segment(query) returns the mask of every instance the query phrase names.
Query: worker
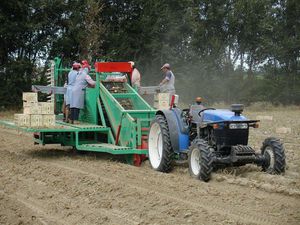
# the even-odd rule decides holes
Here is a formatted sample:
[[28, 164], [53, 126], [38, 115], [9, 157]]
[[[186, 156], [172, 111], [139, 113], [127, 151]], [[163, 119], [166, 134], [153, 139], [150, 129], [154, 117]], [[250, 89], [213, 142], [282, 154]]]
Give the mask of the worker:
[[164, 79], [160, 82], [159, 86], [160, 88], [160, 92], [163, 93], [169, 93], [170, 95], [174, 95], [175, 93], [175, 77], [172, 71], [171, 70], [170, 64], [166, 63], [161, 68], [164, 74]]
[[202, 103], [202, 98], [200, 97], [196, 97], [195, 101], [195, 105], [201, 105]]
[[65, 121], [68, 122], [69, 122], [70, 104], [72, 96], [72, 89], [75, 83], [77, 75], [79, 74], [79, 69], [80, 71], [81, 64], [77, 62], [74, 62], [72, 66], [72, 70], [69, 72], [66, 84], [65, 86], [67, 89], [65, 96]]
[[[62, 108], [63, 110], [63, 120], [64, 122], [68, 122], [67, 114], [68, 112], [66, 104], [66, 91], [64, 94], [64, 99]], [[67, 82], [68, 78], [66, 78], [65, 82], [63, 87], [67, 89]]]
[[77, 76], [73, 87], [72, 88], [72, 93], [70, 105], [71, 113], [71, 123], [78, 124], [79, 124], [79, 120], [78, 122], [80, 110], [84, 108], [85, 90], [86, 86], [94, 88], [96, 83], [88, 74], [90, 71], [91, 67], [85, 59], [84, 61], [83, 59], [81, 68]]
[[203, 110], [204, 109], [206, 108], [202, 105], [202, 103], [203, 99], [200, 97], [196, 97], [195, 102], [194, 104], [190, 106], [190, 110], [189, 112], [191, 119], [194, 123], [199, 123], [202, 119], [199, 114], [199, 112]]
[[135, 67], [135, 63], [132, 61], [128, 62], [131, 64], [133, 71], [132, 69], [131, 82], [132, 87], [133, 87], [138, 90], [140, 89], [141, 83], [140, 85], [141, 81], [141, 75], [137, 68]]

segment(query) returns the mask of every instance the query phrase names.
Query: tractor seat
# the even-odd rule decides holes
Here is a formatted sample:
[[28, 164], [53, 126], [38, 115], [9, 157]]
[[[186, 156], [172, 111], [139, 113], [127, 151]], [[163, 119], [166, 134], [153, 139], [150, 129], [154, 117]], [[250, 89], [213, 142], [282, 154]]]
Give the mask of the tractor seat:
[[205, 109], [206, 108], [202, 105], [192, 105], [191, 104], [189, 113], [192, 118], [191, 121], [192, 123], [196, 123], [198, 124], [202, 122], [202, 117], [201, 117], [198, 115], [201, 110]]

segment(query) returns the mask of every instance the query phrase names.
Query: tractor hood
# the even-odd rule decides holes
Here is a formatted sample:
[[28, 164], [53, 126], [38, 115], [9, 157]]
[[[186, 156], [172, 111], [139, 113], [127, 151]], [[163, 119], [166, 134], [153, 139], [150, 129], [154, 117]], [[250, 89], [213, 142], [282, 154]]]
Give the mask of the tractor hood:
[[235, 115], [235, 113], [229, 110], [218, 109], [216, 110], [206, 110], [204, 111], [202, 117], [203, 115], [203, 121], [210, 122], [231, 121], [240, 121], [247, 120], [247, 118], [242, 115], [239, 116]]

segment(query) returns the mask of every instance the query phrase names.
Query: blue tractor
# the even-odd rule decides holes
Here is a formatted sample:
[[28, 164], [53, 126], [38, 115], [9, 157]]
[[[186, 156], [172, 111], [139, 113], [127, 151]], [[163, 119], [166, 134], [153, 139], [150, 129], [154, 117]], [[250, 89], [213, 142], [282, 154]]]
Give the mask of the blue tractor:
[[260, 152], [256, 152], [252, 147], [248, 145], [249, 128], [257, 128], [259, 120], [250, 120], [243, 116], [242, 112], [245, 107], [241, 104], [233, 104], [230, 110], [224, 110], [212, 108], [206, 108], [201, 105], [193, 105], [188, 109], [181, 110], [181, 109], [174, 107], [168, 110], [158, 110], [155, 118], [152, 122], [149, 133], [149, 160], [153, 169], [162, 172], [170, 172], [174, 164], [174, 160], [184, 161], [188, 160], [189, 166], [189, 172], [192, 177], [202, 180], [206, 182], [210, 180], [212, 171], [222, 168], [236, 166], [241, 166], [252, 163], [262, 167], [263, 170], [271, 174], [280, 174], [284, 172], [286, 168], [284, 147], [279, 139], [271, 137], [264, 140]]

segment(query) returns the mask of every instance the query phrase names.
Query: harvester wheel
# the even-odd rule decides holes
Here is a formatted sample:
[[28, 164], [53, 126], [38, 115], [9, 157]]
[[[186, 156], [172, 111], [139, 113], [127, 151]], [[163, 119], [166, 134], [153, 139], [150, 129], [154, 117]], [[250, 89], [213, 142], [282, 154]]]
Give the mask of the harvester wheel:
[[174, 153], [171, 144], [169, 130], [167, 122], [165, 118], [166, 117], [160, 116], [162, 115], [157, 115], [155, 119], [152, 123], [150, 128], [148, 146], [149, 144], [149, 160], [151, 165], [154, 170], [162, 172], [167, 172], [171, 171], [172, 167], [172, 162]]
[[202, 181], [208, 182], [211, 178], [211, 173], [213, 169], [213, 160], [212, 153], [209, 146], [206, 141], [202, 140], [197, 140], [192, 143], [188, 156], [189, 168], [189, 172], [191, 176], [197, 179], [204, 180]]
[[285, 160], [285, 155], [284, 148], [282, 144], [279, 139], [273, 137], [269, 137], [264, 140], [263, 145], [261, 149], [261, 152], [265, 159], [265, 163], [262, 165], [263, 171], [266, 171], [267, 173], [274, 174], [280, 174], [284, 172], [285, 172], [286, 163]]

